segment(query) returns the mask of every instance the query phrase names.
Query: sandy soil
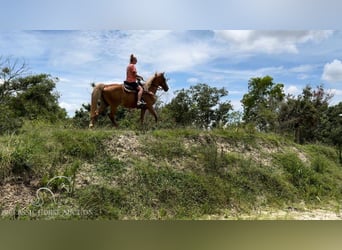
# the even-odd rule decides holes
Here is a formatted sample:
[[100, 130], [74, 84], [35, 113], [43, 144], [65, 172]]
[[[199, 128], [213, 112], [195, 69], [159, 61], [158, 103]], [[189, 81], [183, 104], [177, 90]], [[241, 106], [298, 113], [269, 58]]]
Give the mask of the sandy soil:
[[342, 214], [340, 210], [334, 211], [331, 207], [331, 209], [326, 208], [318, 209], [317, 208], [313, 209], [296, 209], [288, 208], [290, 209], [278, 210], [268, 209], [250, 213], [248, 214], [239, 214], [231, 211], [227, 211], [220, 215], [212, 215], [204, 217], [203, 219], [208, 220], [342, 220]]

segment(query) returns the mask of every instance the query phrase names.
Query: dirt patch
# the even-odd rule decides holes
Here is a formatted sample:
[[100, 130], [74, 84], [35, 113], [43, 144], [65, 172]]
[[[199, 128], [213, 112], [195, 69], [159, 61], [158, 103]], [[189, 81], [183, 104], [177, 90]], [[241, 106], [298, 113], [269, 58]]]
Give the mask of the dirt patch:
[[303, 162], [306, 163], [310, 163], [310, 162], [307, 156], [301, 151], [295, 147], [291, 147], [290, 149], [296, 154], [297, 154], [299, 159]]
[[104, 179], [99, 176], [94, 165], [86, 163], [82, 165], [80, 169], [77, 173], [75, 177], [75, 187], [76, 189], [80, 189], [91, 184], [94, 185], [100, 184], [105, 182]]
[[22, 184], [14, 183], [7, 183], [3, 185], [2, 184], [0, 191], [0, 207], [2, 211], [4, 211], [13, 209], [18, 206], [18, 207], [22, 208], [27, 206], [31, 204], [34, 200], [36, 196], [35, 197], [36, 188]]
[[111, 138], [106, 141], [105, 144], [106, 151], [112, 156], [120, 160], [125, 160], [133, 156], [144, 157], [144, 155], [141, 151], [140, 149], [141, 145], [139, 139], [139, 137], [133, 132], [127, 132], [127, 133], [119, 135], [115, 135]]
[[310, 163], [308, 156], [302, 151], [293, 146], [289, 147], [285, 147], [284, 145], [278, 145], [270, 143], [267, 143], [261, 140], [254, 143], [257, 144], [252, 146], [245, 142], [239, 141], [230, 141], [226, 139], [219, 138], [213, 139], [205, 135], [202, 135], [195, 139], [184, 139], [184, 145], [186, 149], [196, 146], [211, 145], [215, 146], [218, 152], [227, 154], [231, 153], [235, 153], [244, 156], [244, 159], [249, 159], [256, 163], [264, 166], [273, 167], [274, 165], [274, 158], [271, 156], [278, 153], [294, 152], [292, 153], [296, 154], [301, 161], [306, 164]]
[[342, 220], [341, 210], [335, 211], [331, 209], [299, 209], [287, 208], [289, 209], [279, 210], [267, 209], [253, 212], [246, 214], [241, 214], [234, 211], [227, 211], [222, 215], [209, 215], [204, 217], [203, 219], [208, 220]]

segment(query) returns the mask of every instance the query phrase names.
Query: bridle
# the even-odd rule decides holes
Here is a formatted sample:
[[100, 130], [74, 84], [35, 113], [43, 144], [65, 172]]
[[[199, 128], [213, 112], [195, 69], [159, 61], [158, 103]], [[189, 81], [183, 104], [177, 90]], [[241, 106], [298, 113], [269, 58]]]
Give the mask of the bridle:
[[[164, 89], [160, 84], [156, 84], [155, 82], [156, 78], [154, 78], [151, 83], [150, 85], [151, 86], [149, 87], [154, 86], [158, 89], [156, 90], [164, 90]], [[166, 80], [165, 76], [163, 76], [164, 80], [164, 84], [167, 84], [167, 78]]]

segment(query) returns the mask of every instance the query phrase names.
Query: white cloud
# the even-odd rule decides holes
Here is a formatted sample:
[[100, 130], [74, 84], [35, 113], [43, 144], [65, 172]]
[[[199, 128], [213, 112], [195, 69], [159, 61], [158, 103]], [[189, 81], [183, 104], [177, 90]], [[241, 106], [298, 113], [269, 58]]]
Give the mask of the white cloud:
[[144, 66], [143, 70], [148, 71], [163, 71], [172, 72], [185, 70], [196, 67], [198, 65], [211, 60], [214, 53], [214, 49], [207, 40], [202, 40], [194, 38], [188, 38], [186, 42], [182, 40], [186, 34], [181, 32], [159, 31], [145, 31], [132, 34], [128, 32], [126, 33], [129, 35], [128, 44], [124, 42], [120, 50], [125, 52], [123, 55], [126, 61], [130, 53], [136, 51], [138, 58], [140, 57], [143, 65], [148, 63], [149, 67]]
[[300, 65], [295, 67], [289, 68], [288, 71], [289, 73], [293, 73], [297, 74], [297, 79], [304, 80], [310, 78], [310, 77], [315, 70], [319, 67], [318, 65], [304, 64], [305, 65]]
[[215, 52], [214, 48], [208, 40], [204, 40], [196, 37], [188, 36], [187, 32], [182, 32], [163, 30], [145, 30], [134, 31], [128, 30], [126, 31], [102, 31], [94, 32], [76, 31], [67, 33], [60, 38], [59, 34], [53, 36], [54, 40], [53, 45], [44, 44], [50, 48], [47, 55], [47, 62], [60, 70], [65, 69], [85, 72], [86, 67], [94, 66], [91, 72], [98, 71], [101, 75], [110, 73], [113, 78], [122, 79], [125, 75], [125, 69], [129, 61], [129, 57], [132, 53], [136, 55], [138, 59], [137, 69], [141, 75], [148, 77], [156, 71], [160, 71], [172, 72], [190, 69], [211, 60]]
[[342, 98], [342, 90], [336, 89], [331, 89], [331, 93], [335, 96], [341, 96]]
[[233, 107], [234, 111], [242, 111], [243, 109], [241, 101], [238, 99], [233, 99], [231, 100], [231, 104]]
[[0, 32], [0, 48], [1, 56], [13, 56], [17, 58], [22, 58], [42, 55], [45, 51], [45, 47], [42, 43], [40, 39], [35, 35], [37, 34], [27, 31], [13, 31], [11, 32]]
[[342, 82], [342, 62], [339, 60], [335, 59], [330, 63], [326, 63], [324, 67], [322, 76], [322, 80], [333, 83], [340, 82]]
[[[278, 66], [280, 67], [267, 67], [256, 69], [239, 69], [233, 70], [219, 69], [220, 68], [215, 69], [211, 69], [211, 70], [210, 74], [206, 73], [201, 73], [202, 75], [207, 74], [208, 78], [213, 79], [214, 79], [216, 74], [222, 77], [227, 78], [234, 80], [244, 80], [247, 82], [250, 78], [255, 77], [262, 77], [266, 75], [270, 75], [271, 76], [276, 75], [283, 74], [287, 72], [287, 69], [282, 66]], [[222, 81], [222, 78], [218, 79]]]
[[188, 79], [187, 78], [187, 82], [191, 84], [195, 84], [199, 83], [199, 82], [198, 78], [193, 77]]
[[66, 110], [69, 117], [73, 117], [75, 113], [76, 110], [80, 109], [81, 105], [80, 103], [76, 103], [60, 102], [59, 105]]
[[317, 66], [308, 64], [304, 64], [306, 65], [300, 65], [289, 69], [290, 72], [299, 73], [305, 73], [313, 71]]
[[293, 85], [289, 85], [291, 86], [285, 88], [285, 93], [293, 95], [297, 95], [300, 94], [301, 90], [298, 89], [297, 86]]
[[342, 89], [330, 89], [329, 93], [333, 95], [333, 97], [330, 102], [330, 105], [335, 105], [339, 104], [342, 100]]
[[258, 53], [258, 52], [279, 54], [280, 53], [298, 53], [298, 44], [305, 43], [311, 41], [316, 42], [326, 38], [330, 36], [334, 32], [330, 31], [266, 31], [244, 30], [218, 30], [220, 31], [215, 31], [216, 37], [220, 40], [227, 43], [228, 46], [233, 50], [248, 52], [253, 52]]

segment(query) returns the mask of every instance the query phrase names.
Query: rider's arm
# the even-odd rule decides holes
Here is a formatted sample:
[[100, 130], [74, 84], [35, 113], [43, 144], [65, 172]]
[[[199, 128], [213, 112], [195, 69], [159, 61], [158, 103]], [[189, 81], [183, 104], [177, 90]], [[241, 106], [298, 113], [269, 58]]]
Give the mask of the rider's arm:
[[144, 81], [143, 77], [137, 74], [136, 73], [136, 77], [139, 81], [140, 80]]

